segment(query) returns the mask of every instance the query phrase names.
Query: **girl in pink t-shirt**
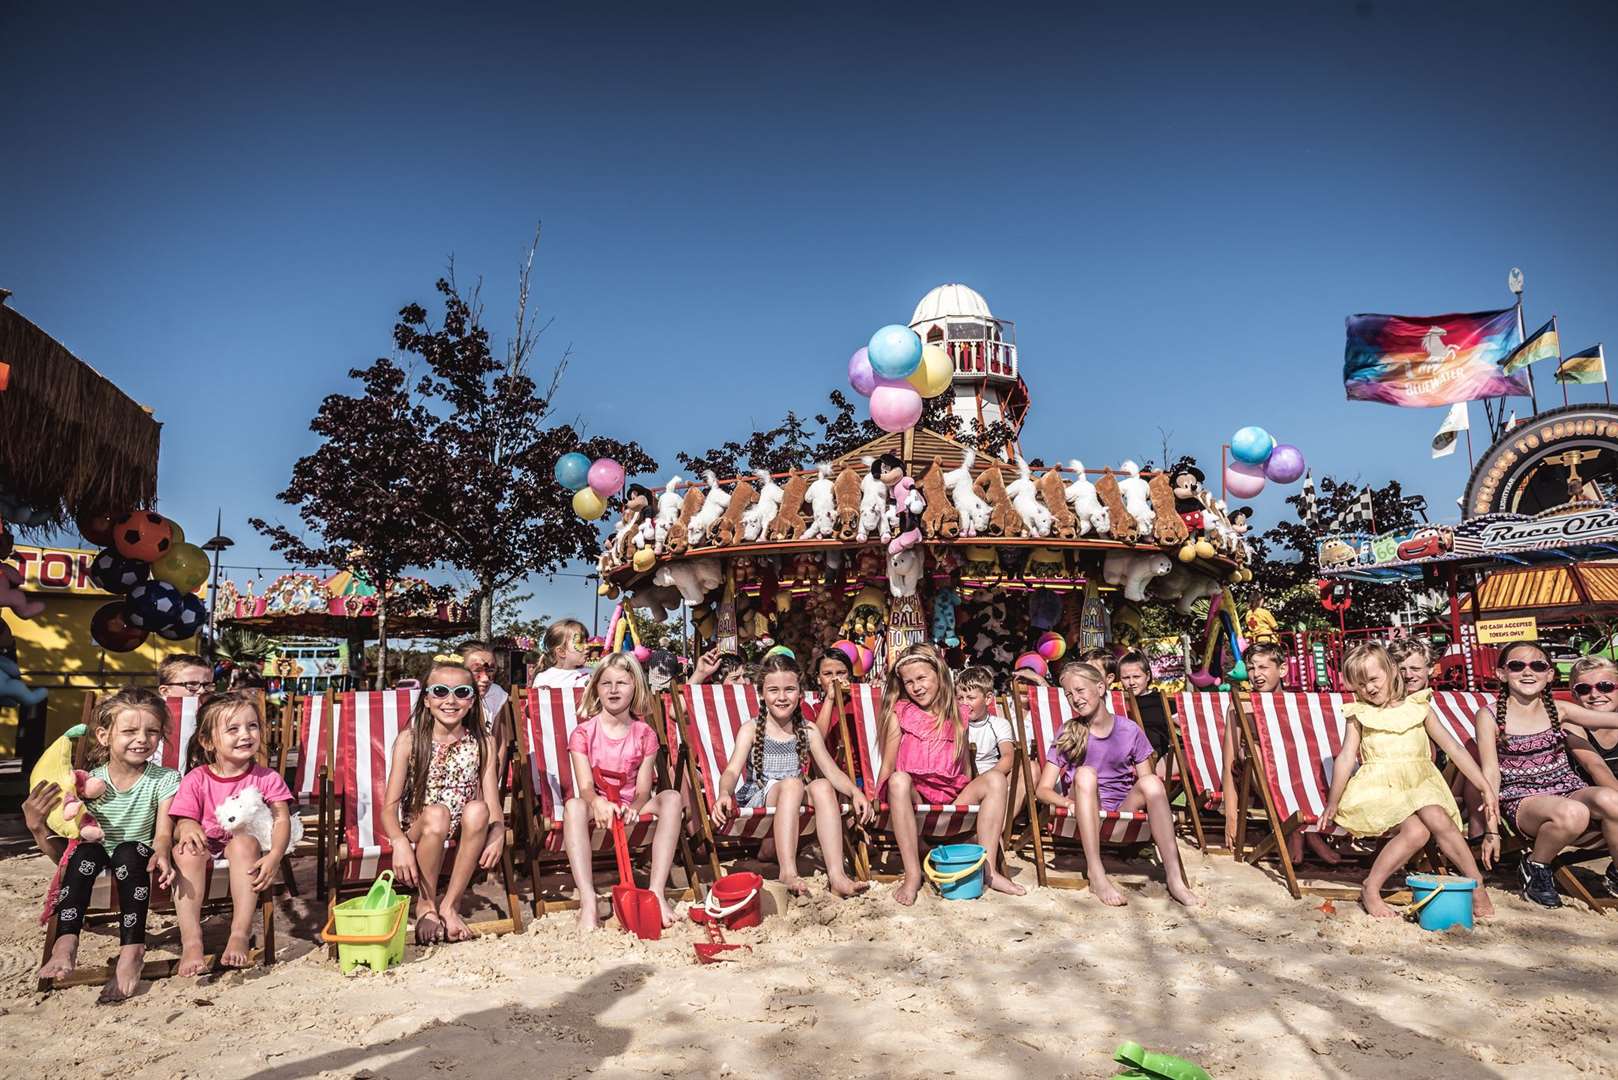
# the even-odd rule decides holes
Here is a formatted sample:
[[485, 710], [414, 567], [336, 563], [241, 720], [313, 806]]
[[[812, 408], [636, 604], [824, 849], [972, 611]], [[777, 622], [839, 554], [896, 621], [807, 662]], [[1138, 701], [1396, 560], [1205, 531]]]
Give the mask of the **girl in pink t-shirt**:
[[[168, 810], [175, 823], [173, 856], [179, 878], [174, 897], [183, 948], [177, 975], [193, 976], [205, 973], [201, 913], [214, 858], [222, 855], [228, 862], [232, 905], [230, 935], [218, 961], [225, 967], [246, 967], [250, 962], [250, 936], [253, 917], [263, 891], [273, 885], [290, 842], [292, 796], [282, 777], [257, 762], [264, 727], [256, 691], [239, 690], [211, 696], [198, 709], [197, 726], [186, 754], [190, 766]], [[221, 803], [247, 787], [256, 787], [273, 813], [271, 845], [267, 852], [247, 833], [230, 834], [219, 825], [215, 812]]]
[[995, 770], [970, 779], [968, 769], [971, 753], [968, 719], [964, 708], [957, 704], [949, 674], [938, 652], [929, 644], [917, 644], [904, 649], [888, 674], [880, 728], [882, 763], [876, 798], [889, 804], [891, 827], [903, 862], [904, 878], [893, 897], [900, 905], [913, 905], [923, 880], [916, 805], [978, 805], [977, 840], [987, 853], [988, 885], [998, 891], [1020, 896], [1025, 890], [998, 871], [997, 854], [1008, 807], [1008, 784], [1006, 775]]
[[592, 826], [607, 828], [616, 816], [628, 825], [648, 813], [656, 817], [649, 888], [658, 898], [664, 927], [673, 925], [674, 914], [664, 894], [679, 837], [683, 810], [679, 794], [671, 789], [655, 791], [655, 761], [659, 745], [657, 735], [642, 719], [652, 708], [651, 694], [639, 663], [627, 653], [610, 653], [593, 669], [578, 711], [587, 718], [572, 731], [568, 743], [575, 793], [563, 808], [564, 845], [580, 898], [580, 926], [588, 931], [599, 926], [593, 871]]
[[1175, 900], [1191, 908], [1204, 903], [1186, 884], [1174, 833], [1174, 823], [1165, 785], [1153, 770], [1151, 745], [1142, 729], [1127, 718], [1116, 716], [1107, 708], [1107, 678], [1100, 669], [1086, 662], [1071, 662], [1063, 666], [1058, 680], [1074, 713], [1049, 748], [1035, 794], [1042, 803], [1067, 810], [1078, 823], [1091, 889], [1108, 906], [1122, 906], [1127, 902], [1108, 877], [1100, 855], [1100, 812], [1147, 811], [1151, 833], [1165, 870], [1168, 891]]

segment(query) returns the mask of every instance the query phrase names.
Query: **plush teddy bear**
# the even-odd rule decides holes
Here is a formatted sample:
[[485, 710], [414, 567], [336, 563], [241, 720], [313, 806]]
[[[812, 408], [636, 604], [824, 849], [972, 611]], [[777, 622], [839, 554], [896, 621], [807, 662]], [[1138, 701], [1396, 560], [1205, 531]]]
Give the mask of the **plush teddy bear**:
[[808, 524], [802, 512], [810, 484], [809, 473], [798, 472], [789, 477], [785, 488], [781, 489], [776, 514], [767, 524], [767, 538], [771, 540], [795, 540], [802, 536]]
[[951, 585], [937, 589], [934, 595], [931, 625], [933, 641], [953, 649], [960, 644], [957, 628], [956, 609], [962, 599], [959, 594]]
[[1122, 586], [1123, 595], [1129, 600], [1140, 602], [1146, 600], [1146, 588], [1154, 579], [1168, 574], [1173, 565], [1169, 559], [1161, 555], [1131, 552], [1113, 552], [1106, 555], [1103, 565], [1103, 580], [1109, 584]]
[[[267, 852], [271, 848], [274, 814], [257, 786], [246, 786], [219, 804], [215, 811], [215, 818], [221, 829], [233, 835], [246, 834], [257, 841], [261, 850]], [[291, 828], [288, 849], [297, 844], [303, 835], [302, 821], [294, 814], [289, 816]]]
[[923, 567], [923, 558], [921, 552], [913, 548], [907, 548], [891, 553], [887, 556], [886, 572], [891, 594], [899, 598], [915, 596], [921, 579]]

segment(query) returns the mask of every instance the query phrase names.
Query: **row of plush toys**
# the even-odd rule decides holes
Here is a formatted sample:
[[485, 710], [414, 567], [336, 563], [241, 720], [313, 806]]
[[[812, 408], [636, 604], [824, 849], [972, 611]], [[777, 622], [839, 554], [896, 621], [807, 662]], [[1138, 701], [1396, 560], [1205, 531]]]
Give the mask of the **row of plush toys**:
[[1229, 509], [1203, 489], [1203, 473], [1189, 460], [1147, 481], [1134, 463], [1125, 461], [1116, 475], [1109, 467], [1092, 483], [1079, 460], [1068, 463], [1073, 479], [1052, 468], [1038, 476], [1020, 455], [1009, 483], [1001, 461], [992, 461], [974, 476], [976, 452], [967, 448], [961, 466], [946, 471], [936, 457], [914, 482], [896, 454], [863, 458], [864, 468], [848, 466], [835, 476], [827, 463], [813, 473], [793, 473], [783, 487], [764, 469], [725, 488], [712, 470], [705, 473], [706, 488], [675, 476], [658, 496], [639, 484], [628, 487], [620, 521], [600, 560], [603, 573], [626, 563], [645, 571], [663, 554], [682, 555], [695, 548], [819, 538], [861, 543], [879, 538], [893, 555], [912, 547], [923, 538], [999, 537], [1106, 538], [1173, 549], [1183, 563], [1220, 554], [1243, 563], [1251, 557], [1244, 535], [1252, 508]]

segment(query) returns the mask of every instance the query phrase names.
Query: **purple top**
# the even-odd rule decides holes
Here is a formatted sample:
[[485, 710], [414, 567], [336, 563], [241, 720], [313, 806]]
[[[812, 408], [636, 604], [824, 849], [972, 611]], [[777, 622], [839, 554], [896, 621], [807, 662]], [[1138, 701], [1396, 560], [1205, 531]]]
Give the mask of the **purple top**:
[[1103, 811], [1114, 811], [1124, 802], [1136, 782], [1135, 766], [1149, 759], [1152, 753], [1151, 745], [1143, 730], [1129, 718], [1114, 715], [1112, 729], [1105, 738], [1090, 735], [1080, 760], [1069, 760], [1054, 743], [1047, 749], [1046, 762], [1058, 767], [1061, 772], [1059, 790], [1064, 795], [1070, 792], [1075, 774], [1080, 765], [1089, 766], [1097, 771], [1100, 804]]

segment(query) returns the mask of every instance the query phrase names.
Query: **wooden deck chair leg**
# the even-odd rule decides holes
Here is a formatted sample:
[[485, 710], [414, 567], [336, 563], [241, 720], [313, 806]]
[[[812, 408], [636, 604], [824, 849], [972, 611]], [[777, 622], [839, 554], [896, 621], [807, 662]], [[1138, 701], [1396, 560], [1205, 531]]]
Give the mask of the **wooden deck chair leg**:
[[1199, 851], [1206, 853], [1208, 849], [1196, 793], [1190, 780], [1191, 774], [1188, 768], [1189, 756], [1184, 745], [1184, 733], [1176, 718], [1171, 714], [1165, 699], [1163, 706], [1169, 722], [1171, 750], [1175, 763], [1175, 767], [1181, 779], [1180, 786], [1184, 796], [1187, 813]]
[[524, 925], [520, 905], [520, 900], [516, 886], [516, 873], [511, 852], [512, 846], [510, 841], [503, 846], [501, 854], [501, 868], [507, 905], [507, 913], [513, 933], [521, 933]]
[[319, 772], [317, 782], [319, 806], [316, 842], [317, 850], [317, 899], [324, 899], [327, 891], [327, 862], [328, 834], [332, 813], [333, 791], [326, 767], [322, 766]]
[[262, 966], [274, 965], [276, 948], [273, 887], [266, 889], [260, 900], [260, 910], [262, 930], [261, 937], [262, 950], [260, 960]]
[[1032, 839], [1035, 855], [1036, 879], [1040, 887], [1049, 886], [1049, 880], [1045, 859], [1040, 816], [1035, 790], [1037, 779], [1027, 753], [1027, 724], [1024, 716], [1022, 699], [1012, 694], [1013, 716], [1016, 738], [1017, 769], [1023, 774], [1025, 789], [1025, 800], [1028, 817], [1028, 834]]
[[1296, 899], [1301, 899], [1302, 895], [1287, 845], [1287, 836], [1268, 788], [1262, 777], [1258, 776], [1260, 766], [1259, 745], [1247, 703], [1238, 692], [1230, 699], [1236, 705], [1241, 737], [1248, 749], [1248, 778], [1242, 800], [1243, 814], [1238, 823], [1238, 845], [1242, 844], [1242, 835], [1245, 831], [1245, 816], [1246, 792], [1250, 786], [1256, 789], [1264, 809], [1289, 892]]
[[540, 855], [546, 832], [536, 791], [534, 787], [531, 762], [522, 739], [518, 739], [515, 754], [517, 782], [513, 797], [515, 822], [520, 828], [520, 838], [528, 868], [532, 913], [535, 918], [543, 918], [546, 913], [546, 904], [542, 896], [540, 880], [541, 876]]

